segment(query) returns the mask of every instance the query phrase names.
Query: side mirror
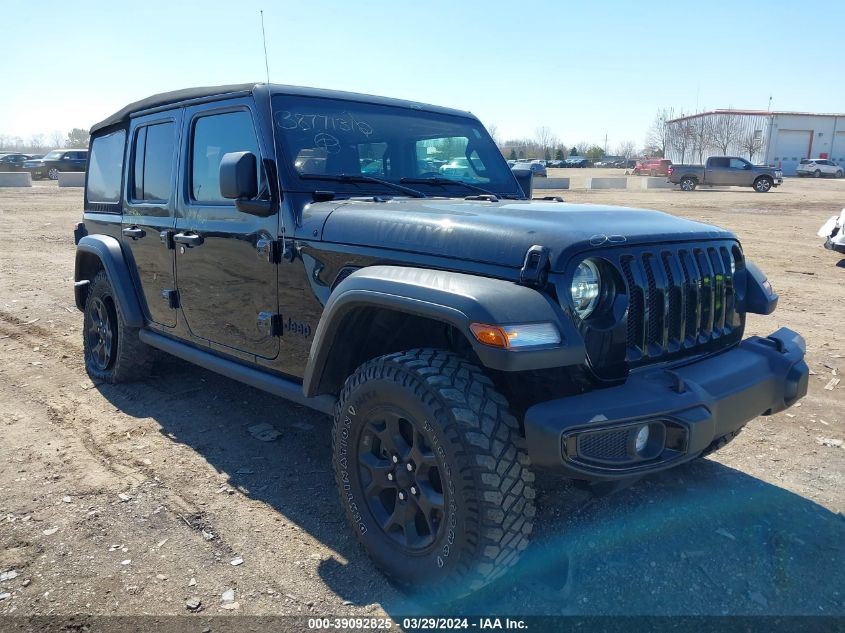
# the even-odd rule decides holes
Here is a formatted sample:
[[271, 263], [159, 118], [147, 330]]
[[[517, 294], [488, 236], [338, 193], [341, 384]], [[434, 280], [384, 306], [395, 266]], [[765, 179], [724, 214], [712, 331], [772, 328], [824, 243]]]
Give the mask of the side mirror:
[[530, 200], [532, 198], [533, 188], [533, 171], [529, 169], [520, 168], [511, 170], [526, 198]]
[[219, 170], [219, 184], [222, 197], [235, 200], [235, 206], [239, 211], [253, 215], [264, 217], [272, 215], [273, 211], [272, 202], [265, 200], [256, 200], [258, 193], [257, 160], [254, 154], [248, 151], [227, 153], [222, 158]]
[[257, 197], [257, 162], [254, 154], [245, 151], [228, 153], [224, 155], [220, 163], [219, 176], [220, 192], [223, 197], [229, 199], [249, 199]]

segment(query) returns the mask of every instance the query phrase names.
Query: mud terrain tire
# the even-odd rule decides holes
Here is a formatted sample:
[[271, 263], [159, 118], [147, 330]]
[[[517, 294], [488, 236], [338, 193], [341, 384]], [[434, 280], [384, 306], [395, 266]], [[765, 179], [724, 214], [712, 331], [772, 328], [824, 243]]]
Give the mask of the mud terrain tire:
[[144, 378], [150, 373], [154, 354], [152, 349], [140, 341], [137, 328], [127, 327], [119, 303], [115, 300], [113, 290], [107, 274], [101, 270], [89, 284], [85, 306], [83, 328], [83, 347], [86, 370], [92, 379], [110, 383], [120, 383]]
[[527, 546], [535, 512], [533, 481], [518, 422], [509, 411], [507, 402], [478, 367], [449, 352], [430, 349], [416, 349], [379, 357], [360, 366], [347, 380], [337, 403], [333, 433], [333, 459], [341, 503], [356, 536], [376, 566], [401, 588], [422, 592], [434, 601], [446, 601], [469, 594], [504, 574]]

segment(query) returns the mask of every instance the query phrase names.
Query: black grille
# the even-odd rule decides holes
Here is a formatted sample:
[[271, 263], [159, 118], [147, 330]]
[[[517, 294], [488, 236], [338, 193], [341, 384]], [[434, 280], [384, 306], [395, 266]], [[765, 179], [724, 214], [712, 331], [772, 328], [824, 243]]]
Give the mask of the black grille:
[[735, 299], [731, 268], [732, 254], [729, 246], [717, 244], [703, 244], [620, 255], [619, 262], [627, 287], [629, 302], [627, 318], [627, 359], [632, 362], [659, 360], [678, 351], [709, 345], [735, 332], [742, 322], [735, 310]]
[[578, 454], [585, 459], [610, 460], [620, 460], [628, 458], [627, 445], [628, 429], [583, 434], [579, 438]]

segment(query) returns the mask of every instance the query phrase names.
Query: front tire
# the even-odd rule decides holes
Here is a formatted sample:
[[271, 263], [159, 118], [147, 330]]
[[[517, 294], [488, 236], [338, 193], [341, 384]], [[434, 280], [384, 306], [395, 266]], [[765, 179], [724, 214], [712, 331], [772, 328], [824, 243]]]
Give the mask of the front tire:
[[428, 349], [417, 349], [381, 357], [363, 364], [347, 380], [337, 404], [333, 433], [334, 467], [342, 505], [355, 534], [376, 566], [401, 588], [419, 590], [437, 600], [453, 599], [471, 593], [507, 572], [527, 546], [534, 515], [533, 477], [518, 426], [505, 399], [478, 367], [450, 352]]
[[689, 192], [694, 191], [697, 185], [697, 181], [693, 178], [689, 177], [681, 178], [680, 184], [681, 190]]
[[57, 168], [50, 168], [47, 173], [48, 178], [51, 180], [58, 180], [59, 169]]
[[837, 170], [834, 177], [837, 178], [842, 178], [843, 176], [843, 171], [841, 170]]
[[813, 172], [814, 179], [815, 178], [820, 178], [821, 176], [821, 171], [819, 170], [817, 170]]
[[83, 326], [83, 347], [85, 364], [87, 372], [92, 379], [110, 383], [119, 383], [146, 377], [151, 371], [153, 352], [151, 348], [140, 341], [137, 330], [126, 325], [119, 303], [115, 300], [113, 290], [107, 274], [101, 270], [89, 284], [85, 306]]
[[767, 177], [761, 177], [754, 181], [753, 186], [754, 190], [759, 193], [765, 193], [770, 191], [773, 185], [773, 181]]

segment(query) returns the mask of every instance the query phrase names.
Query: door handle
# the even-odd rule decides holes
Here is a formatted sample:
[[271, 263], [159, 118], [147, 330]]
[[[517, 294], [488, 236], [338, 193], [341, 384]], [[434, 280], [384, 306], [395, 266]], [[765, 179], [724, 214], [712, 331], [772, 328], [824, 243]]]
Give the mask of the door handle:
[[180, 244], [187, 245], [192, 247], [201, 245], [204, 241], [202, 236], [194, 234], [178, 233], [173, 236], [173, 241]]
[[130, 227], [122, 229], [122, 234], [127, 237], [134, 239], [132, 240], [143, 238], [146, 234], [144, 230], [137, 227]]

